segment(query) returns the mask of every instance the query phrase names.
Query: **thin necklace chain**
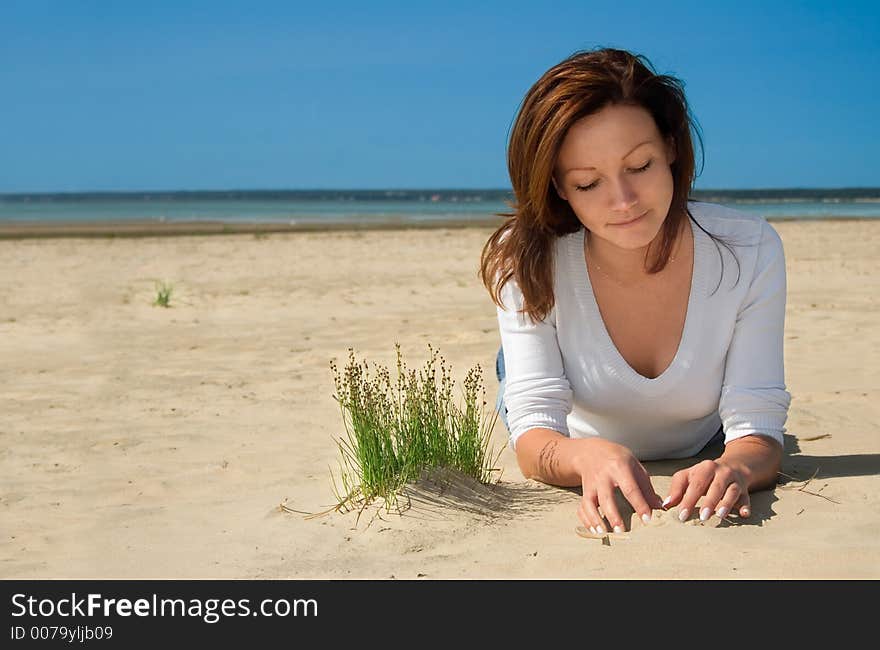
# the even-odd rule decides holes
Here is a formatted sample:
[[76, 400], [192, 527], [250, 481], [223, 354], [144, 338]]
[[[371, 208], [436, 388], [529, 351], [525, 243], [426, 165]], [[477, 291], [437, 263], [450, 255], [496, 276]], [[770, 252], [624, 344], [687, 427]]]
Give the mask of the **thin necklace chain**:
[[[590, 243], [590, 233], [587, 229], [586, 236], [587, 260], [592, 262], [592, 265], [606, 278], [619, 286], [626, 288], [632, 288], [633, 285], [626, 285], [621, 283], [610, 276], [593, 260], [593, 256], [590, 250], [589, 241]], [[671, 255], [667, 263], [667, 264], [675, 261], [675, 255]]]

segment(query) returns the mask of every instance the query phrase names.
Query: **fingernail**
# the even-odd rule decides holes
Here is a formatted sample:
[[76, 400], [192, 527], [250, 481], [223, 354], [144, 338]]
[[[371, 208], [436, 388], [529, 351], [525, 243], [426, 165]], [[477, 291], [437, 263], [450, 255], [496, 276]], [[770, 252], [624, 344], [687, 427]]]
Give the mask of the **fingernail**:
[[614, 533], [618, 534], [624, 532], [622, 526], [616, 525], [613, 530], [615, 532]]
[[720, 507], [716, 513], [719, 518], [722, 519], [728, 514], [729, 510], [727, 507], [723, 506], [721, 507]]
[[687, 520], [689, 515], [689, 510], [687, 509], [683, 509], [680, 511], [679, 518], [681, 522], [683, 522]]
[[605, 534], [605, 530], [603, 525], [602, 527], [601, 525], [596, 528], [596, 534]]
[[700, 521], [705, 521], [711, 516], [712, 512], [710, 508], [706, 507], [705, 507], [701, 510], [700, 515]]
[[651, 515], [649, 514], [643, 514], [641, 517], [644, 523], [650, 523], [651, 519]]
[[596, 529], [592, 526], [590, 526], [590, 530], [593, 535], [597, 534]]
[[662, 503], [662, 507], [664, 507], [665, 508], [671, 500], [671, 496], [667, 496]]

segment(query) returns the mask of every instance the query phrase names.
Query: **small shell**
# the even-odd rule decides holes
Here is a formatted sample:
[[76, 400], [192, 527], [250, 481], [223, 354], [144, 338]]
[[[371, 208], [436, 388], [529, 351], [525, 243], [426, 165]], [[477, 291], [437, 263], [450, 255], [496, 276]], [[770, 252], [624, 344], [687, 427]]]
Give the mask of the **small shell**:
[[593, 534], [589, 529], [582, 526], [576, 526], [575, 531], [579, 536], [590, 539], [603, 540], [603, 545], [610, 545], [610, 541], [606, 542], [609, 538], [613, 537], [615, 539], [629, 539], [628, 535], [622, 533], [614, 534], [616, 533]]

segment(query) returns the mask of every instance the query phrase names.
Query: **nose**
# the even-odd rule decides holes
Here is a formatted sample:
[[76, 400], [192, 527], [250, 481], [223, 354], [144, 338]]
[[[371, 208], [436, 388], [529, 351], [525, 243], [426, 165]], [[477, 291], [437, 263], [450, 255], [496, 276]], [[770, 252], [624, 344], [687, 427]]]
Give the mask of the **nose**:
[[638, 197], [634, 188], [628, 178], [621, 178], [611, 183], [611, 193], [610, 197], [611, 203], [610, 209], [615, 212], [629, 213], [634, 206], [638, 203]]

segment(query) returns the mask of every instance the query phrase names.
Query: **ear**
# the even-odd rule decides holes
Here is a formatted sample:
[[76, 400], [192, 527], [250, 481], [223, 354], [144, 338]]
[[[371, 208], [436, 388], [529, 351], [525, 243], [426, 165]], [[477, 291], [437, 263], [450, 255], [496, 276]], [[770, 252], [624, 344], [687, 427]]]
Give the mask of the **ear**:
[[564, 201], [568, 200], [565, 194], [561, 189], [557, 183], [555, 176], [551, 176], [551, 180], [554, 187], [558, 196]]

